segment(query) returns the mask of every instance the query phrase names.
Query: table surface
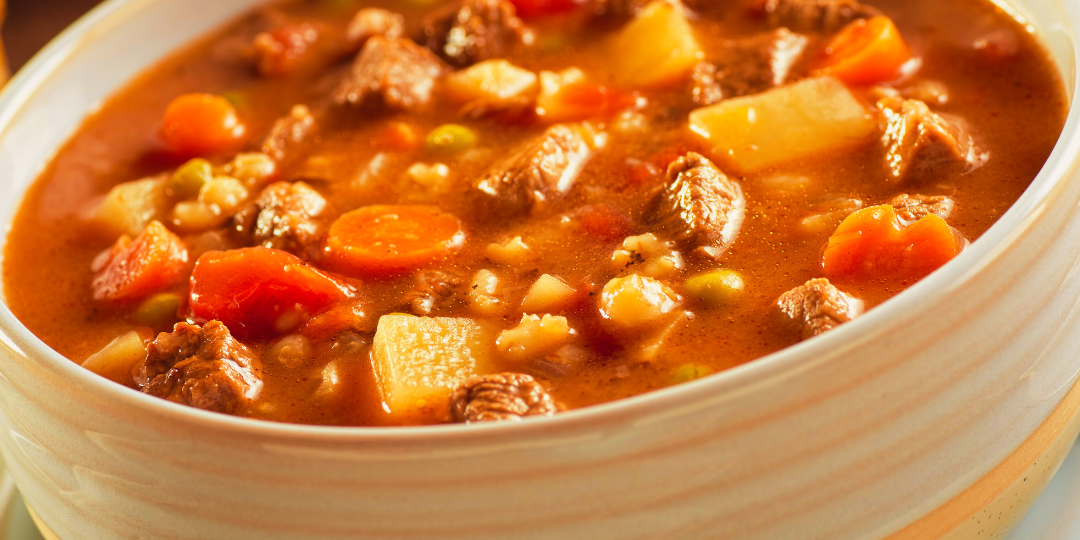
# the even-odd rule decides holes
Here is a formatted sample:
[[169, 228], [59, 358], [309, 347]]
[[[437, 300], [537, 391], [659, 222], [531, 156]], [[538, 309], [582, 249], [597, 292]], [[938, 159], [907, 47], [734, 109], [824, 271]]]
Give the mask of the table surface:
[[7, 19], [2, 28], [2, 34], [12, 70], [17, 70], [30, 60], [34, 54], [48, 43], [52, 38], [86, 12], [103, 0], [7, 0], [8, 8]]

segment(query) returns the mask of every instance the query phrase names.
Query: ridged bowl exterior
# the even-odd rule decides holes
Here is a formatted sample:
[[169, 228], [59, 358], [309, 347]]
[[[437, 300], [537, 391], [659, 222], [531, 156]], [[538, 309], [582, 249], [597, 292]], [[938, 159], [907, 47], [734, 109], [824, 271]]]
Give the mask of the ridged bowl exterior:
[[[537, 421], [491, 426], [382, 429], [332, 429], [257, 422], [193, 410], [113, 386], [48, 350], [0, 304], [0, 450], [26, 500], [63, 540], [100, 539], [480, 539], [865, 539], [898, 538], [929, 520], [933, 537], [975, 538], [961, 526], [978, 514], [949, 505], [974, 489], [999, 503], [1029, 470], [1033, 481], [1049, 477], [1075, 437], [1077, 400], [1064, 400], [1080, 373], [1080, 119], [1075, 103], [1062, 139], [1042, 174], [1014, 208], [957, 260], [899, 297], [825, 336], [717, 376], [637, 398]], [[8, 223], [27, 186], [86, 113], [118, 86], [168, 52], [259, 0], [112, 0], [68, 31], [22, 72], [0, 98], [0, 222]], [[1061, 66], [1071, 95], [1076, 85], [1080, 3], [1065, 0], [1012, 2], [1038, 30]], [[1004, 470], [1006, 481], [986, 482], [1041, 433], [1057, 442]], [[978, 530], [1000, 535], [1014, 520], [1000, 518]], [[979, 498], [978, 510], [997, 508]]]

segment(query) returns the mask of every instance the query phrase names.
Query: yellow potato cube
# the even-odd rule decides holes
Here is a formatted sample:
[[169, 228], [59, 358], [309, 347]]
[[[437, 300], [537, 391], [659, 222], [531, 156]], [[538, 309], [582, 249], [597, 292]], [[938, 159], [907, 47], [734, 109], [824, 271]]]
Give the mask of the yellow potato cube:
[[727, 169], [742, 173], [751, 173], [789, 161], [847, 147], [865, 141], [878, 130], [878, 122], [841, 82], [831, 77], [820, 77], [805, 80], [756, 95], [727, 100], [715, 105], [695, 110], [690, 115], [690, 129], [711, 148], [711, 158], [721, 162]]
[[110, 235], [117, 236], [124, 234], [134, 237], [139, 235], [150, 222], [155, 220], [164, 221], [170, 201], [166, 193], [167, 176], [160, 176], [119, 184], [112, 188], [94, 213], [93, 219], [105, 228]]
[[371, 355], [377, 385], [384, 403], [392, 415], [408, 415], [424, 411], [437, 413], [447, 407], [449, 396], [454, 387], [471, 376], [492, 371], [492, 345], [495, 335], [494, 331], [472, 320], [464, 318], [440, 318], [420, 317], [404, 314], [391, 314], [380, 317], [373, 342]]
[[[133, 384], [133, 370], [136, 364], [146, 359], [146, 342], [143, 335], [134, 329], [115, 339], [99, 351], [91, 355], [82, 362], [82, 366], [95, 373], [116, 382], [126, 385]], [[144, 334], [150, 335], [150, 331], [147, 328]]]
[[614, 72], [622, 84], [641, 87], [658, 86], [675, 82], [688, 73], [703, 57], [702, 49], [694, 37], [693, 29], [685, 17], [681, 3], [657, 0], [648, 5], [641, 13], [618, 33], [611, 44], [611, 58]]
[[544, 273], [530, 288], [522, 302], [521, 307], [524, 312], [531, 313], [555, 311], [564, 307], [576, 293], [575, 289], [559, 278]]
[[505, 105], [529, 101], [536, 95], [538, 78], [535, 73], [516, 66], [504, 59], [483, 61], [470, 67], [447, 76], [445, 84], [448, 97], [458, 103], [469, 103], [479, 101], [493, 105]]
[[523, 315], [519, 325], [514, 328], [504, 331], [499, 335], [496, 345], [500, 353], [506, 358], [519, 363], [538, 358], [554, 353], [563, 347], [569, 344], [576, 334], [575, 330], [570, 327], [568, 321], [565, 317], [546, 314], [541, 317], [537, 315]]

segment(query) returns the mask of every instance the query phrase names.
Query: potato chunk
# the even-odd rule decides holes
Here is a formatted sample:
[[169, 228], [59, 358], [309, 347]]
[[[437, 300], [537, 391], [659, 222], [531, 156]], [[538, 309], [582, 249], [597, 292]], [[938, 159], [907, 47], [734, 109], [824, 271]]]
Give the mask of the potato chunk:
[[124, 234], [134, 237], [139, 235], [150, 222], [156, 220], [163, 221], [168, 210], [170, 201], [166, 193], [167, 175], [118, 184], [111, 189], [93, 215], [93, 219], [104, 227], [110, 235], [118, 236]]
[[534, 99], [537, 91], [537, 75], [531, 71], [518, 67], [503, 59], [485, 61], [449, 75], [446, 79], [446, 93], [453, 102], [468, 105], [472, 104], [492, 109], [503, 109], [523, 106]]
[[137, 330], [131, 330], [115, 339], [99, 351], [91, 355], [82, 362], [82, 366], [95, 373], [118, 383], [131, 386], [134, 382], [132, 373], [135, 365], [146, 358], [146, 340]]
[[681, 4], [660, 0], [651, 3], [633, 20], [618, 33], [611, 44], [610, 60], [615, 74], [621, 83], [628, 86], [651, 87], [677, 82], [681, 77], [688, 74], [704, 55], [694, 36], [693, 29], [686, 19]]
[[495, 332], [472, 320], [463, 318], [436, 318], [420, 317], [404, 314], [390, 314], [380, 318], [372, 346], [372, 360], [377, 384], [383, 401], [393, 415], [408, 415], [425, 411], [437, 411], [445, 408], [452, 389], [471, 376], [491, 372], [492, 344], [495, 340]]
[[819, 77], [805, 80], [760, 94], [723, 101], [716, 105], [695, 110], [690, 115], [691, 130], [711, 148], [711, 157], [724, 163], [727, 168], [743, 173], [751, 173], [792, 160], [843, 148], [866, 140], [879, 129], [876, 120], [841, 82], [831, 77]]

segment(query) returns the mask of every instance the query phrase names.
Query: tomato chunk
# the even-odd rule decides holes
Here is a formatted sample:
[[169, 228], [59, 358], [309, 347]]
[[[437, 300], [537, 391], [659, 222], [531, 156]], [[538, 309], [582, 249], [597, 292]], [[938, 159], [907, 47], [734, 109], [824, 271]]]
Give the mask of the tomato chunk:
[[554, 95], [549, 96], [540, 115], [553, 121], [563, 122], [593, 118], [610, 117], [624, 110], [634, 107], [641, 97], [637, 92], [629, 92], [588, 82], [578, 82], [562, 86]]
[[876, 278], [917, 279], [924, 277], [953, 258], [962, 250], [963, 242], [949, 225], [937, 215], [928, 215], [906, 227], [900, 223], [891, 205], [881, 205], [857, 211], [844, 220], [830, 238], [824, 254], [823, 264], [825, 275], [831, 278], [872, 279]]
[[207, 252], [198, 259], [190, 280], [190, 309], [195, 317], [205, 320], [219, 320], [239, 339], [262, 338], [290, 332], [316, 313], [335, 303], [354, 297], [355, 290], [289, 253], [260, 246], [236, 250]]
[[92, 280], [93, 296], [95, 300], [131, 300], [140, 299], [167, 288], [176, 283], [181, 278], [188, 260], [188, 252], [182, 240], [157, 221], [153, 221], [133, 240], [125, 234], [107, 251], [98, 256], [92, 264], [94, 275]]
[[326, 243], [326, 252], [337, 269], [343, 273], [370, 276], [381, 276], [397, 274], [427, 265], [456, 253], [464, 244], [466, 236], [462, 224], [456, 217], [429, 206], [401, 206], [377, 205], [361, 208], [344, 214], [331, 226]]
[[164, 114], [161, 137], [171, 151], [183, 155], [204, 155], [220, 153], [237, 149], [243, 144], [246, 129], [233, 105], [224, 97], [211, 94], [186, 94], [177, 98], [170, 103]]
[[831, 75], [849, 84], [869, 84], [885, 82], [896, 78], [898, 71], [912, 56], [912, 52], [892, 20], [887, 17], [879, 16], [868, 20], [860, 19], [851, 23], [839, 32], [826, 47], [826, 57], [819, 71], [821, 75]]
[[570, 11], [576, 8], [581, 2], [573, 0], [510, 0], [515, 7], [518, 15], [524, 18], [532, 18], [553, 15]]

